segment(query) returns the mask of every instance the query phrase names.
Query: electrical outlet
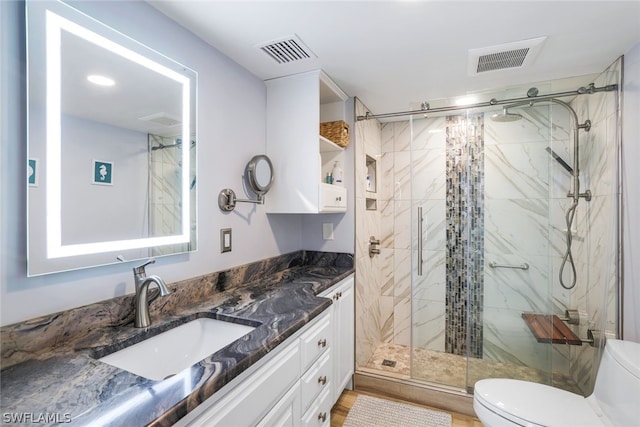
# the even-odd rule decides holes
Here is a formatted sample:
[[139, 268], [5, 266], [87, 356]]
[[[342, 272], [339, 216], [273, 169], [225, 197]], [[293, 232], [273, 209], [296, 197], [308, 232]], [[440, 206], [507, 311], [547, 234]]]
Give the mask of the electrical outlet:
[[227, 228], [225, 229], [221, 229], [220, 232], [220, 249], [221, 253], [228, 252], [232, 251], [232, 230], [231, 228]]

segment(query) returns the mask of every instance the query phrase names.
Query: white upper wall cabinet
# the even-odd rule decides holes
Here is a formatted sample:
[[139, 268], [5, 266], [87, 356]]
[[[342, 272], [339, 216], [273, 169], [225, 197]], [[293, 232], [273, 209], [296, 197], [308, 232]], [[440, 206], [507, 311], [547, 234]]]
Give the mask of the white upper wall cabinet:
[[346, 212], [346, 188], [336, 185], [328, 185], [323, 181], [326, 174], [331, 171], [335, 162], [339, 161], [344, 170], [344, 149], [321, 137], [319, 132], [320, 122], [345, 120], [345, 103], [348, 97], [323, 71], [319, 70], [265, 81], [267, 90], [267, 155], [271, 158], [274, 168], [274, 183], [265, 201], [267, 213], [303, 213]]

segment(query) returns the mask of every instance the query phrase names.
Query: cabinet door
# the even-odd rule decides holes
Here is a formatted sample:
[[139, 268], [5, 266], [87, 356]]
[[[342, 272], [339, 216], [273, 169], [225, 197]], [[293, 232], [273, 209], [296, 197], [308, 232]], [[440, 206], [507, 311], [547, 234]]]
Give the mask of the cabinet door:
[[[322, 155], [320, 132], [320, 123], [345, 119], [345, 103], [347, 96], [321, 69], [265, 81], [267, 89], [267, 121], [266, 125], [267, 143], [266, 150], [274, 165], [274, 184], [266, 197], [265, 206], [268, 213], [318, 213], [322, 211], [321, 206], [320, 184], [334, 163], [329, 160], [341, 160], [343, 167], [346, 166], [342, 153], [337, 157]], [[346, 206], [329, 206], [328, 212], [346, 212]], [[346, 193], [343, 201], [346, 205]], [[336, 146], [338, 150], [344, 151]]]
[[268, 213], [318, 213], [320, 171], [319, 156], [319, 145], [320, 89], [318, 73], [305, 73], [266, 81], [267, 89], [267, 154], [272, 160], [275, 169], [274, 174], [275, 178], [274, 183], [266, 197], [265, 205]]
[[354, 312], [355, 308], [354, 285], [354, 276], [351, 275], [320, 295], [320, 296], [332, 299], [331, 316], [332, 328], [334, 337], [332, 349], [334, 372], [332, 390], [332, 403], [336, 402], [344, 389], [350, 383], [354, 370], [354, 362], [355, 324]]
[[355, 321], [354, 314], [354, 305], [355, 301], [354, 282], [352, 275], [345, 283], [336, 290], [339, 296], [335, 311], [336, 325], [334, 341], [337, 345], [337, 353], [334, 362], [335, 369], [334, 380], [334, 398], [337, 400], [344, 389], [349, 383], [352, 377], [354, 370], [354, 350], [355, 334], [354, 325]]

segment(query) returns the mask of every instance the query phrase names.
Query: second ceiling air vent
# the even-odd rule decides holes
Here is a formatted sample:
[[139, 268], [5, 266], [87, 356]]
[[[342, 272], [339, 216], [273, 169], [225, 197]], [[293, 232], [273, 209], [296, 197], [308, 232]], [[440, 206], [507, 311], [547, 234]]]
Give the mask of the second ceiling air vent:
[[294, 35], [257, 46], [279, 64], [284, 64], [306, 60], [316, 58], [316, 55], [302, 42], [298, 36]]
[[530, 64], [538, 53], [546, 37], [537, 38], [482, 48], [469, 50], [469, 54], [468, 75], [477, 75], [487, 72], [518, 68], [522, 68]]

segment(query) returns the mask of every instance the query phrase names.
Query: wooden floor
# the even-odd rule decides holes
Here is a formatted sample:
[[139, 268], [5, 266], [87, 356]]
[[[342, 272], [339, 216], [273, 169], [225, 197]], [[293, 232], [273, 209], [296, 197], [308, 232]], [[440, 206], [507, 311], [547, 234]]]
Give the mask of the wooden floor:
[[410, 404], [428, 409], [430, 409], [450, 413], [452, 416], [452, 427], [482, 427], [480, 421], [476, 418], [439, 409], [387, 397], [369, 393], [345, 390], [331, 411], [331, 427], [341, 427], [345, 420], [350, 409], [353, 405], [358, 395], [368, 395], [384, 399]]

